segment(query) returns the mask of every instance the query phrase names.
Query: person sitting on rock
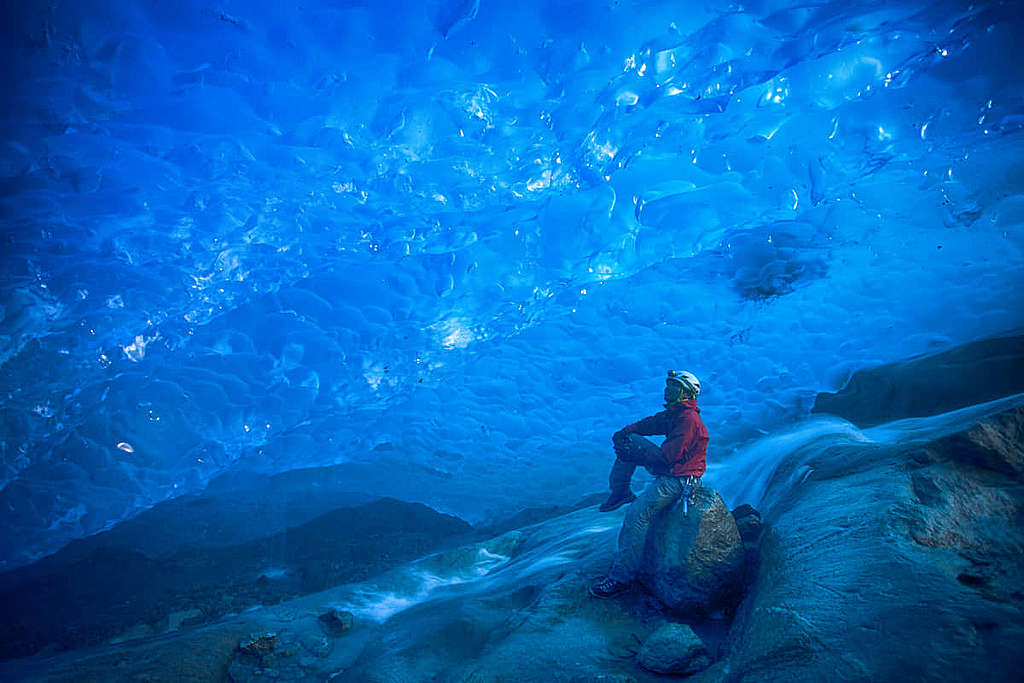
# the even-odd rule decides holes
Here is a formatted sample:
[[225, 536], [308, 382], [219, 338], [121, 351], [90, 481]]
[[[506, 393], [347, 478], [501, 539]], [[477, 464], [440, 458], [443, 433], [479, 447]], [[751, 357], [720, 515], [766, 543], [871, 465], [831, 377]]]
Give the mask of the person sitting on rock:
[[[700, 417], [696, 400], [702, 388], [697, 377], [688, 371], [669, 371], [664, 392], [665, 409], [620, 430], [613, 435], [613, 444], [617, 457], [610, 476], [611, 495], [599, 510], [610, 511], [632, 502], [624, 520], [618, 539], [618, 548], [608, 575], [591, 585], [590, 593], [596, 597], [608, 597], [626, 589], [633, 580], [641, 561], [647, 533], [651, 522], [658, 512], [683, 498], [684, 509], [694, 494], [706, 469], [706, 449], [709, 435]], [[656, 478], [637, 499], [630, 487], [633, 472], [638, 465], [645, 466]], [[644, 435], [666, 435], [660, 449]]]

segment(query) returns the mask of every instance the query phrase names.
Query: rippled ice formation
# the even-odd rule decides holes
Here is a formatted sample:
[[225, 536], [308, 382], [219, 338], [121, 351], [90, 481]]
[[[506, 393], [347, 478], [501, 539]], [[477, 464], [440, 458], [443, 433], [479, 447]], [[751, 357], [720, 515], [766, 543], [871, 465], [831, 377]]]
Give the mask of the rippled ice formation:
[[[1019, 328], [1024, 210], [1024, 76], [1019, 3], [913, 2], [723, 3], [503, 0], [312, 2], [293, 8], [274, 2], [79, 2], [9, 3], [2, 23], [5, 93], [0, 188], [3, 233], [0, 346], [4, 399], [0, 470], [4, 563], [18, 563], [174, 495], [195, 490], [229, 467], [274, 471], [342, 462], [379, 460], [399, 477], [410, 464], [433, 468], [469, 491], [488, 487], [524, 505], [602, 488], [611, 431], [657, 408], [665, 369], [692, 369], [706, 383], [702, 403], [719, 463], [740, 443], [803, 417], [816, 391], [839, 388], [854, 369]], [[424, 491], [424, 499], [472, 518], [472, 510]]]

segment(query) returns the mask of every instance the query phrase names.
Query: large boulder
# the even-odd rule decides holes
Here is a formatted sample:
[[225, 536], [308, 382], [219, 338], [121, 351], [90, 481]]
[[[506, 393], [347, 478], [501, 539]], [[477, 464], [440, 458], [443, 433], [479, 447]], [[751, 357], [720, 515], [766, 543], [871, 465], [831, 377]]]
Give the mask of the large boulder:
[[684, 516], [682, 503], [659, 514], [651, 524], [640, 572], [640, 581], [670, 610], [679, 613], [705, 615], [738, 602], [743, 585], [745, 556], [743, 542], [736, 522], [716, 490], [702, 486], [696, 493], [694, 501]]

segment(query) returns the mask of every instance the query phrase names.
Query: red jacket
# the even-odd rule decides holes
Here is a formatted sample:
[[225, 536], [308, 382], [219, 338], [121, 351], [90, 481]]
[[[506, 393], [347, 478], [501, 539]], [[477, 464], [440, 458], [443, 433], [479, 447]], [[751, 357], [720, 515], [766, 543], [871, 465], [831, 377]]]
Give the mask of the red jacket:
[[618, 433], [624, 435], [633, 433], [644, 436], [665, 434], [666, 438], [661, 447], [662, 451], [674, 477], [689, 476], [702, 476], [706, 469], [706, 449], [709, 438], [708, 432], [699, 415], [700, 411], [695, 400], [686, 400], [675, 404], [656, 414], [643, 419], [626, 427]]

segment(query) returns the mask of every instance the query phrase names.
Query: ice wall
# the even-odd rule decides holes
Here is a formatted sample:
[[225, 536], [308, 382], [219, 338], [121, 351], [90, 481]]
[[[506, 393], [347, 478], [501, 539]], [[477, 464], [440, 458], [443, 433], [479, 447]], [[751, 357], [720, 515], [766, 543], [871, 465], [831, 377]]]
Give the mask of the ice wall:
[[611, 431], [658, 408], [664, 370], [685, 367], [701, 376], [713, 458], [724, 460], [736, 444], [804, 416], [816, 391], [838, 388], [855, 369], [1019, 328], [1024, 209], [1024, 78], [1020, 3], [914, 2], [728, 3], [502, 0], [166, 3], [81, 1], [8, 3], [2, 27], [4, 91], [0, 192], [3, 238], [0, 313], [2, 567], [17, 564], [235, 468], [275, 471], [355, 460], [377, 460], [400, 476], [409, 464], [441, 471], [471, 487], [500, 482], [532, 504], [555, 488], [568, 497], [602, 488]]

